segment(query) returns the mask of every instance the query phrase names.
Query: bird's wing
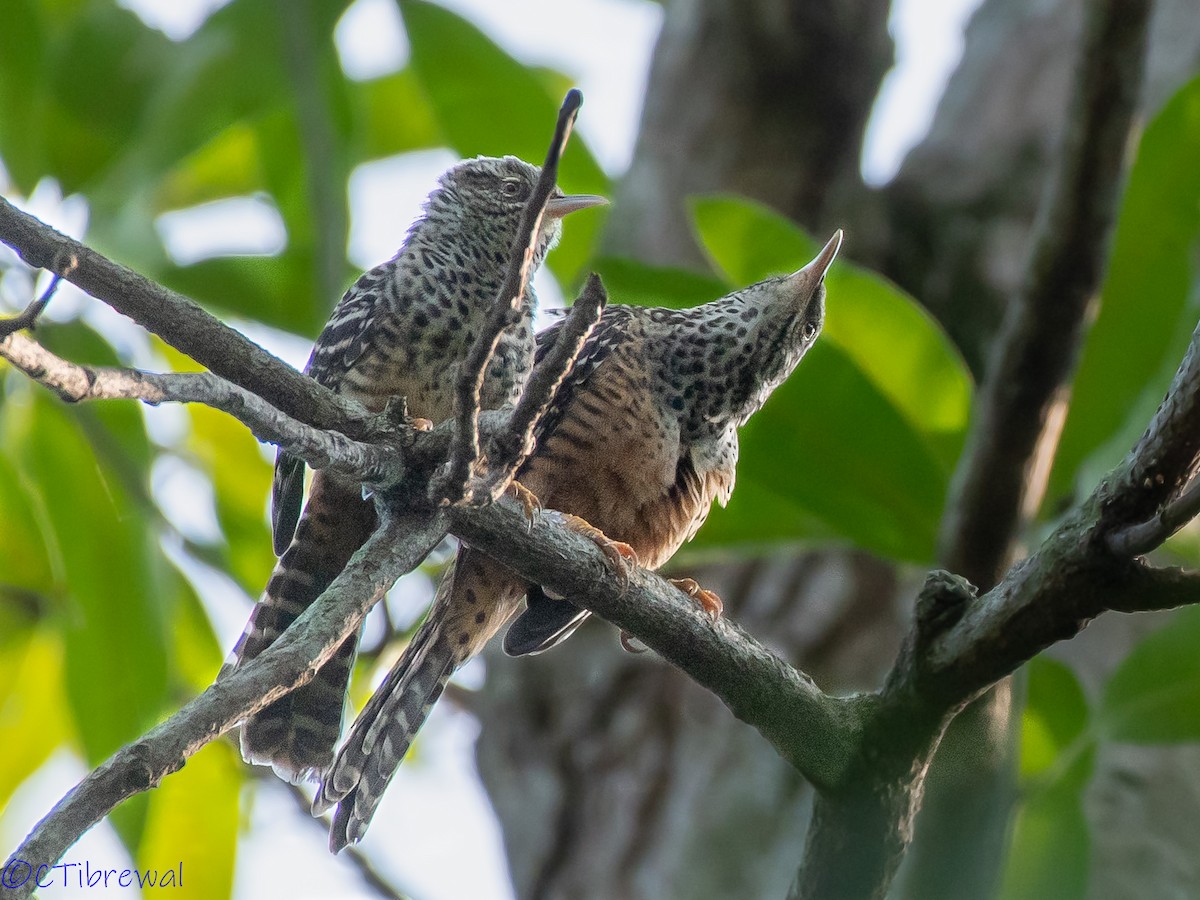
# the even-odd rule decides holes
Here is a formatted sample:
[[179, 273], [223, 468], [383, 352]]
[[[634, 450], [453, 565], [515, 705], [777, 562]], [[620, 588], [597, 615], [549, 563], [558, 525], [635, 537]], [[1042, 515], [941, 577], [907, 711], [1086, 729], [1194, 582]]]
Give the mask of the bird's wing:
[[[337, 391], [344, 375], [354, 367], [371, 342], [372, 324], [378, 321], [383, 294], [383, 281], [388, 276], [389, 268], [382, 266], [362, 275], [341, 299], [314, 345], [304, 372], [321, 384]], [[276, 556], [282, 556], [294, 536], [302, 507], [305, 467], [304, 462], [286, 451], [279, 450], [276, 458], [271, 498], [273, 544]]]

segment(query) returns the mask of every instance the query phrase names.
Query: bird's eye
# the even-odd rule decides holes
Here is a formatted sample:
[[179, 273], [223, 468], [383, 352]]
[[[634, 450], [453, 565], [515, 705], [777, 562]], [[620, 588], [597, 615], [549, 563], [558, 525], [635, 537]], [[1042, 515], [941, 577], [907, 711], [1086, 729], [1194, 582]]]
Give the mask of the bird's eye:
[[810, 340], [814, 339], [817, 333], [817, 326], [811, 322], [806, 322], [803, 328], [803, 335], [806, 340]]
[[516, 198], [521, 196], [523, 192], [523, 185], [518, 181], [509, 179], [502, 182], [501, 187], [501, 191], [502, 195], [508, 198]]

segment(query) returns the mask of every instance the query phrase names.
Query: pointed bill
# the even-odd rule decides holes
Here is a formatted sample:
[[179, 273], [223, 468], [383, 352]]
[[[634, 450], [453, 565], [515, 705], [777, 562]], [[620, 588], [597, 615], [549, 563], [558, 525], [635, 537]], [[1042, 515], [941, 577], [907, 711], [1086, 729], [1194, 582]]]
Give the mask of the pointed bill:
[[544, 215], [548, 218], [561, 218], [573, 212], [580, 210], [597, 206], [606, 205], [609, 201], [602, 196], [589, 194], [581, 194], [577, 195], [563, 195], [551, 196], [546, 204]]
[[817, 256], [817, 257], [799, 271], [810, 274], [817, 283], [824, 277], [839, 251], [843, 238], [843, 231], [838, 229]]

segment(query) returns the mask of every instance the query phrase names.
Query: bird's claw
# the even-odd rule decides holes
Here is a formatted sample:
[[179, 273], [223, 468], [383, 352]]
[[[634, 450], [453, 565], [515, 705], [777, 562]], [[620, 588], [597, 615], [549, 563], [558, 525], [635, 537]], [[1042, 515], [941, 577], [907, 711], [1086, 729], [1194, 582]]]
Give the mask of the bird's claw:
[[704, 611], [714, 622], [720, 618], [723, 610], [723, 603], [717, 594], [701, 587], [694, 579], [685, 577], [668, 579], [671, 584], [685, 593], [702, 607]]
[[525, 516], [530, 527], [534, 524], [536, 514], [542, 511], [543, 507], [539, 498], [531, 491], [515, 479], [510, 482], [505, 491], [506, 494], [516, 500], [522, 505]]
[[631, 654], [641, 654], [647, 652], [648, 648], [635, 637], [628, 632], [622, 629], [619, 635], [620, 644], [625, 651]]
[[591, 540], [606, 557], [623, 582], [627, 582], [631, 573], [639, 564], [639, 558], [633, 547], [624, 542], [611, 539], [600, 530], [580, 517], [563, 513], [562, 518], [567, 528]]

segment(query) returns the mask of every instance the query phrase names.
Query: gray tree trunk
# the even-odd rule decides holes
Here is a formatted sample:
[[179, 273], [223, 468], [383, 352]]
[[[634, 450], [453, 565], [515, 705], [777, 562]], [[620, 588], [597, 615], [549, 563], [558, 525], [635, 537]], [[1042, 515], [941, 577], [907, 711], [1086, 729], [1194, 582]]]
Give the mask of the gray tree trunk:
[[[826, 0], [822, 2], [678, 0], [669, 4], [652, 71], [634, 163], [617, 194], [605, 249], [658, 263], [703, 265], [686, 223], [687, 195], [729, 189], [765, 201], [817, 231], [846, 226], [850, 257], [877, 267], [915, 294], [944, 322], [977, 373], [1003, 302], [1015, 287], [1065, 102], [1081, 0], [989, 0], [970, 24], [963, 62], [951, 81], [930, 132], [892, 183], [877, 192], [862, 185], [858, 167], [864, 123], [892, 54], [883, 0]], [[479, 767], [502, 826], [519, 898], [711, 898], [783, 896], [796, 870], [811, 803], [810, 790], [755, 732], [734, 719], [720, 703], [652, 656], [623, 654], [610, 626], [592, 622], [562, 647], [538, 658], [511, 661], [492, 651], [480, 711]], [[725, 598], [727, 613], [833, 691], [875, 687], [893, 659], [921, 573], [901, 572], [860, 552], [825, 551], [685, 569]], [[1105, 753], [1091, 794], [1090, 813], [1095, 835], [1095, 897], [1200, 896], [1193, 836], [1200, 821], [1200, 761], [1194, 748], [1140, 748]], [[1200, 61], [1200, 19], [1193, 0], [1168, 0], [1157, 12], [1146, 107], [1153, 109]], [[1146, 619], [1104, 621], [1102, 655], [1089, 634], [1064, 649], [1089, 683], [1097, 684], [1102, 661], [1120, 658]], [[967, 861], [937, 890], [958, 898], [986, 897], [1004, 847]], [[998, 845], [1008, 818], [1003, 802], [991, 822], [958, 823], [931, 787], [931, 817]], [[978, 766], [966, 766], [965, 781], [942, 779], [962, 799], [1010, 789], [1003, 778], [977, 783]], [[1144, 834], [1129, 851], [1127, 821], [1132, 815]], [[914, 857], [938, 855], [930, 841]], [[1007, 747], [1012, 733], [1001, 730], [997, 743]]]

